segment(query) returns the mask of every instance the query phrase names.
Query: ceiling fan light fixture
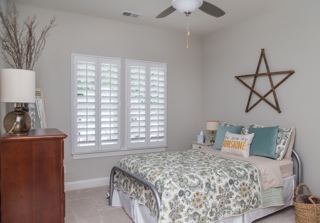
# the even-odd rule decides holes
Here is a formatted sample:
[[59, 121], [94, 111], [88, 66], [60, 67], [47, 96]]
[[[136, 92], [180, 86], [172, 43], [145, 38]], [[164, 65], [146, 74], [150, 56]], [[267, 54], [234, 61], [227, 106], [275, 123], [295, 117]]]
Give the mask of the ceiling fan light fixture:
[[181, 13], [183, 13], [187, 12], [191, 13], [198, 9], [203, 3], [203, 0], [173, 0], [172, 2], [172, 6]]

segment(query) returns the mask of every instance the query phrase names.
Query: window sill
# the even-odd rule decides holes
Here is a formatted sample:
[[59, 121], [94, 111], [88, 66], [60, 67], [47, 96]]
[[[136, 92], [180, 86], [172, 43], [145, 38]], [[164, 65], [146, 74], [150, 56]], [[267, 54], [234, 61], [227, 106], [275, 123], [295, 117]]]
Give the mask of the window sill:
[[129, 155], [145, 153], [163, 152], [167, 149], [165, 148], [150, 148], [148, 149], [138, 149], [122, 150], [112, 151], [95, 153], [77, 154], [73, 154], [73, 159], [81, 159], [94, 158], [105, 157], [114, 156]]

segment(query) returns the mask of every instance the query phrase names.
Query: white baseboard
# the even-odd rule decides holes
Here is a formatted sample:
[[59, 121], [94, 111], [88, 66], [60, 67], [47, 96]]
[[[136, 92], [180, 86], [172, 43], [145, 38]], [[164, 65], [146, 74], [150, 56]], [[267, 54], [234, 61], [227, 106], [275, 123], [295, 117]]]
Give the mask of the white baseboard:
[[103, 177], [105, 178], [100, 178], [85, 180], [69, 182], [65, 182], [65, 191], [68, 191], [82, 189], [90, 188], [94, 187], [105, 186], [109, 184], [109, 177]]

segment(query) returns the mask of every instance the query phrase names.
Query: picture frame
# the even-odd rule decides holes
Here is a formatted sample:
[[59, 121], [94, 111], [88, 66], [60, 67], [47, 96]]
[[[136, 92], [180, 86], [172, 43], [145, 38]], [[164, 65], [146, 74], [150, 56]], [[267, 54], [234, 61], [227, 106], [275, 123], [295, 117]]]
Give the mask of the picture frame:
[[35, 94], [35, 98], [36, 112], [35, 112], [40, 124], [40, 128], [44, 129], [47, 128], [46, 115], [45, 108], [44, 97], [43, 93], [41, 89], [36, 89]]

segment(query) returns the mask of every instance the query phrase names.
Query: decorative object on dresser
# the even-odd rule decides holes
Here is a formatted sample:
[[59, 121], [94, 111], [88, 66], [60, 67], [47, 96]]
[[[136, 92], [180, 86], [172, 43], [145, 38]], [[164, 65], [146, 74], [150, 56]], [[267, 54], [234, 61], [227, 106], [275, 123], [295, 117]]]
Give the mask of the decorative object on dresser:
[[211, 131], [212, 134], [211, 137], [210, 143], [213, 144], [214, 144], [214, 132], [218, 129], [219, 123], [219, 121], [214, 120], [211, 120], [207, 121], [206, 125], [206, 129], [207, 131]]
[[[15, 135], [26, 134], [32, 127], [30, 116], [22, 111], [29, 111], [28, 103], [34, 104], [35, 100], [35, 72], [32, 71], [35, 64], [38, 60], [45, 46], [47, 37], [49, 36], [49, 30], [55, 26], [55, 16], [51, 19], [49, 24], [43, 27], [39, 33], [36, 29], [38, 25], [35, 14], [32, 18], [29, 17], [23, 21], [22, 25], [19, 24], [19, 13], [13, 1], [11, 1], [10, 6], [5, 12], [0, 5], [0, 19], [1, 25], [0, 40], [2, 47], [3, 60], [14, 69], [3, 69], [1, 74], [6, 76], [6, 78], [1, 80], [2, 84], [1, 83], [1, 94], [8, 92], [7, 96], [14, 95], [19, 97], [14, 97], [10, 99], [2, 97], [1, 101], [6, 102], [21, 103], [15, 105], [15, 113], [11, 113], [4, 122], [6, 131], [11, 134], [17, 134]], [[23, 93], [21, 89], [25, 89], [28, 93], [32, 91], [33, 97], [31, 98], [22, 98]], [[8, 121], [8, 120], [10, 116], [14, 120]], [[6, 85], [7, 89], [2, 89]], [[35, 107], [33, 105], [29, 107]]]
[[[275, 89], [279, 87], [282, 83], [286, 81], [291, 75], [295, 73], [295, 71], [291, 70], [281, 71], [275, 72], [271, 72], [269, 68], [267, 60], [265, 54], [264, 49], [261, 49], [261, 52], [258, 65], [255, 74], [252, 74], [236, 76], [234, 77], [237, 79], [248, 88], [250, 89], [250, 92], [246, 108], [246, 112], [248, 112], [252, 109], [263, 100], [273, 108], [279, 112], [277, 113], [281, 113], [280, 107], [278, 101]], [[268, 76], [271, 88], [266, 94], [262, 95], [256, 90], [255, 89], [256, 81], [258, 77], [262, 77], [263, 76]], [[276, 84], [273, 81], [272, 76], [274, 76], [275, 75], [286, 75], [283, 79]], [[260, 67], [263, 58], [263, 60], [264, 60], [267, 72], [263, 73], [259, 73]], [[257, 100], [251, 107], [250, 105], [253, 93], [261, 99]], [[253, 81], [251, 86], [249, 86], [246, 82], [241, 79], [247, 78], [249, 77], [253, 77]], [[267, 98], [267, 96], [272, 93], [273, 95], [275, 104], [271, 103]]]
[[31, 120], [30, 116], [27, 112], [23, 111], [22, 103], [35, 103], [35, 72], [33, 71], [18, 69], [2, 69], [0, 79], [0, 97], [1, 95], [0, 101], [8, 103], [15, 103], [14, 111], [9, 112], [4, 118], [3, 122], [4, 128], [8, 134], [18, 135], [27, 134], [31, 128]]
[[0, 176], [1, 218], [1, 222], [20, 222], [51, 223], [63, 223], [65, 215], [64, 175], [63, 161], [64, 153], [64, 139], [68, 136], [57, 129], [37, 129], [30, 131], [27, 135], [19, 136], [3, 135], [0, 139], [0, 164], [1, 172]]
[[18, 25], [19, 17], [19, 13], [13, 1], [12, 0], [12, 5], [8, 9], [6, 14], [0, 6], [0, 21], [2, 25], [2, 31], [0, 34], [0, 40], [2, 43], [2, 52], [4, 61], [8, 63], [12, 68], [21, 69], [32, 70], [35, 64], [39, 58], [44, 48], [46, 43], [46, 39], [49, 35], [49, 30], [55, 26], [55, 17], [53, 17], [48, 25], [44, 26], [40, 33], [40, 35], [38, 38], [37, 35], [36, 28], [38, 24], [36, 21], [36, 17], [35, 15], [31, 18], [25, 19], [22, 26]]
[[37, 111], [38, 116], [39, 120], [40, 124], [39, 122], [41, 128], [47, 128], [46, 116], [45, 107], [44, 97], [43, 93], [41, 89], [36, 89], [35, 100]]

